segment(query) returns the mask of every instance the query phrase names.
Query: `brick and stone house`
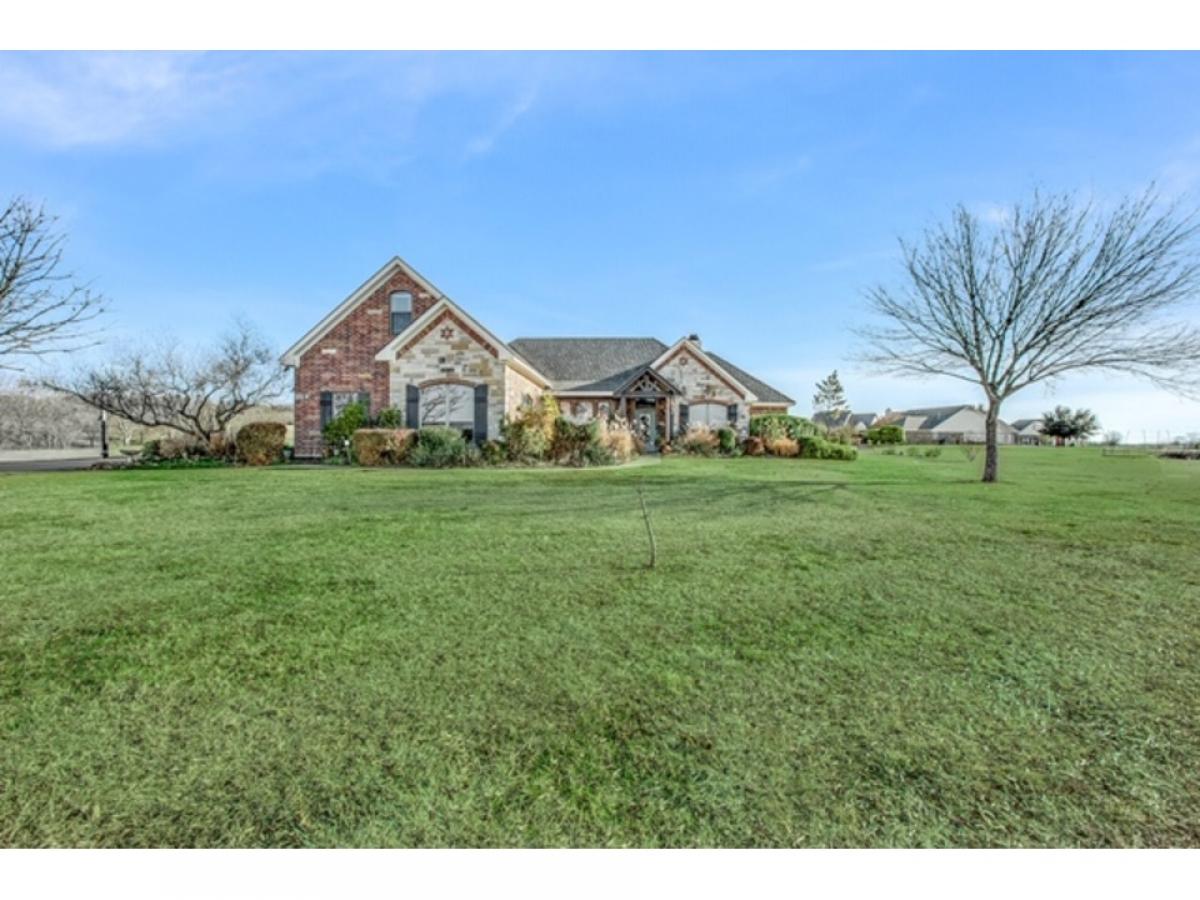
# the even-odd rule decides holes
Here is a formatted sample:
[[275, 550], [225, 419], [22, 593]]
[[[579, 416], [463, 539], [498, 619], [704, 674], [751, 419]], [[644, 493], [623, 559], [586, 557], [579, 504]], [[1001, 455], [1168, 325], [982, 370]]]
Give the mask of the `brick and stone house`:
[[682, 432], [691, 424], [731, 425], [744, 432], [752, 415], [787, 411], [795, 401], [703, 346], [695, 334], [669, 345], [653, 338], [523, 338], [505, 342], [482, 325], [399, 257], [392, 259], [336, 307], [284, 354], [283, 363], [294, 369], [295, 456], [314, 457], [323, 454], [322, 426], [349, 403], [362, 402], [373, 415], [390, 406], [400, 411], [406, 427], [442, 425], [461, 429], [477, 442], [499, 437], [502, 420], [548, 391], [556, 397], [564, 415], [576, 422], [610, 416], [626, 418], [648, 438], [647, 445]]

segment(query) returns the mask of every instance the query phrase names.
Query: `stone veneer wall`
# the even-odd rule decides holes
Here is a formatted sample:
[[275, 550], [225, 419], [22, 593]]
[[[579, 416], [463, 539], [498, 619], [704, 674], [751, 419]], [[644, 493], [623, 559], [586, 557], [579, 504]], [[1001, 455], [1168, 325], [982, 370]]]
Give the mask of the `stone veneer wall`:
[[[515, 413], [527, 399], [531, 402], [538, 399], [543, 393], [543, 388], [516, 369], [510, 366], [506, 366], [504, 393], [504, 412], [510, 414]], [[499, 437], [498, 431], [493, 437]]]
[[498, 438], [506, 400], [506, 372], [510, 368], [496, 356], [496, 350], [455, 316], [448, 313], [439, 316], [405, 347], [399, 348], [399, 358], [390, 362], [390, 393], [396, 404], [403, 410], [407, 384], [421, 385], [438, 381], [455, 381], [472, 385], [488, 384], [488, 438]]
[[414, 319], [428, 310], [437, 299], [401, 270], [397, 270], [385, 283], [362, 301], [304, 353], [294, 371], [294, 444], [296, 457], [308, 458], [322, 456], [324, 447], [320, 427], [320, 394], [324, 391], [370, 393], [372, 411], [377, 412], [389, 406], [403, 404], [403, 396], [393, 401], [389, 388], [389, 368], [387, 364], [375, 361], [374, 357], [391, 339], [389, 297], [394, 290], [412, 292]]
[[741, 395], [730, 386], [701, 360], [685, 348], [672, 356], [658, 371], [680, 388], [684, 394], [682, 401], [690, 404], [700, 402], [713, 402], [728, 405], [736, 402], [739, 406], [737, 426], [739, 430], [747, 429], [749, 422], [750, 408]]

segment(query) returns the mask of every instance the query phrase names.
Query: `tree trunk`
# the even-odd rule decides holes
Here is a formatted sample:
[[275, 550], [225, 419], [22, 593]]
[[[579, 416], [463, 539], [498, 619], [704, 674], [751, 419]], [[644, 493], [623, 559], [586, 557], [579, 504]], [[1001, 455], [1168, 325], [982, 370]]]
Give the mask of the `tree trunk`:
[[985, 462], [982, 479], [986, 483], [996, 482], [997, 478], [998, 456], [997, 427], [999, 408], [999, 401], [992, 401], [989, 405], [986, 416], [985, 435]]

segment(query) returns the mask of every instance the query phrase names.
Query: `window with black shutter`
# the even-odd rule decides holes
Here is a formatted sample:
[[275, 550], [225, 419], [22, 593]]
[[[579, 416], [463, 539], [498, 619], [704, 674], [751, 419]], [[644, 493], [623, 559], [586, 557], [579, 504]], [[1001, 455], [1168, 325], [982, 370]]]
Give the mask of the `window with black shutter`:
[[488, 439], [487, 426], [488, 387], [485, 383], [474, 387], [474, 420], [473, 439], [478, 444], [482, 444]]

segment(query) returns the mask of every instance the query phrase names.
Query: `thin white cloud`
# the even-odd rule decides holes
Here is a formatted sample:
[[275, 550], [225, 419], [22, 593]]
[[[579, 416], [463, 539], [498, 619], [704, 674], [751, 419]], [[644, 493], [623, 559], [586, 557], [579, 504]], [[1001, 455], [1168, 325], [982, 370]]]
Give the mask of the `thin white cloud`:
[[467, 144], [465, 154], [468, 158], [486, 155], [492, 151], [502, 136], [517, 124], [534, 106], [537, 93], [532, 89], [526, 91], [507, 106], [498, 120], [489, 130], [470, 139]]
[[737, 177], [737, 183], [742, 192], [748, 194], [761, 194], [777, 189], [793, 179], [812, 170], [812, 158], [804, 154], [790, 158], [767, 163], [741, 171]]
[[61, 148], [94, 145], [110, 145], [148, 140], [176, 123], [209, 109], [231, 94], [231, 86], [219, 71], [203, 66], [198, 54], [132, 53], [42, 54], [0, 53], [0, 127], [19, 140]]

